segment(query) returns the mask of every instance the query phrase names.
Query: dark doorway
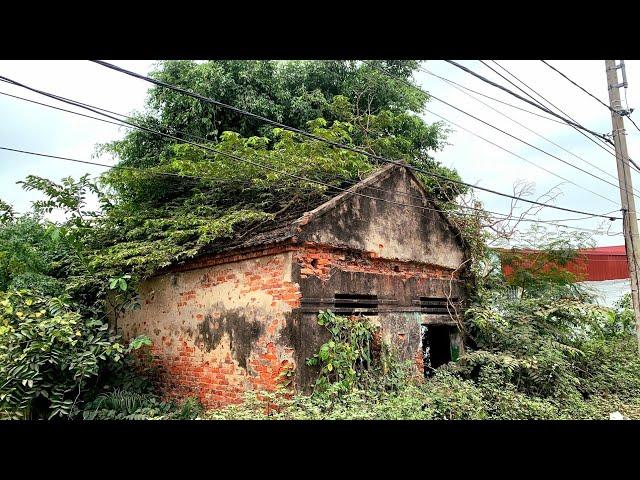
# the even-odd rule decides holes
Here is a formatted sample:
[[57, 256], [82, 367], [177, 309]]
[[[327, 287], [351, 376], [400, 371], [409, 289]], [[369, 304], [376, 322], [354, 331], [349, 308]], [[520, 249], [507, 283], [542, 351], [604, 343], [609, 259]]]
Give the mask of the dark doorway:
[[451, 361], [450, 331], [451, 327], [444, 325], [426, 325], [422, 324], [422, 344], [424, 364], [424, 373], [426, 377], [432, 376], [435, 369]]

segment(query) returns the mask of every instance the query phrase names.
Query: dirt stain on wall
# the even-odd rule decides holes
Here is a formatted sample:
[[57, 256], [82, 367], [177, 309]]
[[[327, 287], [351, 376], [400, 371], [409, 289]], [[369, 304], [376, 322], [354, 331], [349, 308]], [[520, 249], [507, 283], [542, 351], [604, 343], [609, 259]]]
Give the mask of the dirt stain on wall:
[[196, 344], [201, 345], [206, 352], [210, 352], [218, 347], [224, 335], [227, 334], [229, 338], [231, 352], [233, 357], [241, 367], [247, 369], [247, 362], [251, 352], [252, 346], [261, 336], [264, 331], [264, 326], [257, 320], [247, 320], [247, 311], [243, 309], [234, 309], [232, 310], [226, 310], [219, 318], [214, 318], [208, 313], [204, 318], [197, 326]]

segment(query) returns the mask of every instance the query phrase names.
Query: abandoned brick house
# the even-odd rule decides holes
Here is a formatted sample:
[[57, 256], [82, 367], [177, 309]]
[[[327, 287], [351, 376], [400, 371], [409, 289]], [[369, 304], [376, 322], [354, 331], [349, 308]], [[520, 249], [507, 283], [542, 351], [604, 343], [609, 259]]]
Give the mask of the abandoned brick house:
[[[207, 407], [240, 402], [245, 391], [274, 389], [284, 368], [293, 373], [294, 386], [304, 392], [313, 384], [318, 370], [305, 364], [329, 335], [316, 321], [319, 310], [331, 310], [337, 313], [366, 315], [380, 327], [381, 339], [396, 346], [401, 358], [413, 360], [420, 375], [454, 358], [462, 347], [456, 320], [464, 303], [465, 249], [458, 233], [428, 198], [420, 182], [408, 168], [392, 164], [379, 169], [359, 183], [304, 214], [281, 219], [267, 231], [255, 232], [198, 258], [172, 266], [140, 285], [140, 309], [125, 312], [117, 321], [117, 329], [127, 338], [146, 333], [153, 342], [152, 352], [160, 372], [159, 383], [167, 397], [198, 396]], [[404, 206], [399, 203], [422, 205], [423, 209]]]

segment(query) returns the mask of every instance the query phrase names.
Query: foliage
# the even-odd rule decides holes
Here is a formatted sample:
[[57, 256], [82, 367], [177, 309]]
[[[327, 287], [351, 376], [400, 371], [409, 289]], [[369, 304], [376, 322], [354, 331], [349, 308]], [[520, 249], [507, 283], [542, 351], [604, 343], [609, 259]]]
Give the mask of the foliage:
[[35, 215], [30, 215], [17, 218], [10, 218], [0, 224], [0, 291], [5, 291], [11, 288], [30, 288], [44, 294], [59, 295], [64, 292], [64, 283], [56, 277], [56, 272], [65, 253], [62, 243], [51, 226], [42, 223], [41, 218]]
[[4, 201], [0, 199], [0, 224], [7, 222], [14, 219], [16, 215], [12, 205], [11, 205]]
[[26, 290], [0, 292], [0, 408], [13, 414], [39, 418], [45, 415], [49, 418], [75, 416], [78, 412], [89, 383], [96, 380], [103, 366], [109, 362], [117, 362], [142, 342], [137, 342], [126, 347], [119, 343], [108, 332], [107, 324], [94, 318], [84, 318], [74, 310], [67, 297], [44, 297]]
[[[248, 232], [272, 224], [274, 219], [292, 217], [317, 204], [318, 200], [347, 187], [377, 166], [367, 157], [292, 133], [167, 89], [153, 87], [149, 92], [146, 112], [132, 115], [135, 121], [161, 131], [168, 131], [199, 143], [204, 149], [134, 129], [121, 139], [99, 146], [98, 152], [116, 155], [120, 166], [143, 170], [111, 169], [101, 180], [109, 195], [99, 192], [105, 217], [94, 226], [90, 240], [92, 278], [100, 276], [99, 286], [107, 279], [130, 273], [133, 283], [168, 264], [193, 257], [213, 245], [241, 238]], [[410, 163], [448, 178], [459, 179], [457, 173], [438, 164], [429, 154], [442, 148], [446, 132], [439, 123], [428, 125], [419, 117], [428, 96], [385, 75], [369, 65], [352, 61], [206, 61], [161, 61], [151, 76], [273, 119], [322, 137]], [[436, 198], [445, 204], [461, 192], [459, 185], [422, 175], [423, 182]], [[372, 62], [406, 80], [417, 64], [410, 61]], [[44, 180], [39, 189], [48, 195], [55, 194]], [[322, 184], [300, 179], [310, 178]]]
[[[467, 310], [467, 324], [474, 348], [468, 351], [453, 368], [457, 375], [475, 382], [482, 388], [496, 385], [485, 391], [496, 398], [492, 405], [499, 406], [504, 395], [513, 396], [510, 406], [518, 398], [542, 409], [534, 417], [587, 418], [592, 414], [602, 419], [603, 411], [593, 409], [593, 405], [604, 405], [610, 397], [633, 402], [640, 393], [640, 362], [634, 337], [633, 319], [628, 298], [623, 298], [613, 310], [594, 304], [589, 293], [574, 284], [570, 275], [561, 268], [577, 256], [576, 247], [585, 244], [575, 237], [565, 236], [561, 238], [548, 237], [538, 243], [535, 254], [526, 256], [510, 263], [514, 269], [513, 276], [502, 283], [494, 278], [490, 288], [480, 288], [473, 306]], [[510, 287], [514, 283], [521, 287], [520, 295], [513, 296]], [[507, 254], [508, 263], [514, 259]]]
[[[162, 401], [152, 390], [148, 339], [138, 338], [125, 347], [107, 330], [106, 313], [117, 315], [138, 306], [137, 283], [159, 269], [238, 242], [256, 230], [288, 221], [351, 185], [378, 166], [365, 155], [327, 145], [156, 86], [149, 91], [146, 110], [130, 117], [143, 125], [198, 143], [203, 148], [133, 129], [121, 139], [98, 147], [98, 152], [113, 154], [124, 169], [111, 169], [96, 183], [87, 176], [55, 182], [35, 176], [26, 177], [22, 187], [43, 194], [27, 215], [18, 215], [9, 204], [0, 201], [0, 416], [112, 418], [197, 418], [203, 410], [196, 398], [178, 405]], [[456, 216], [453, 201], [466, 191], [454, 183], [419, 174], [421, 181], [462, 233], [470, 258], [472, 303], [461, 326], [467, 338], [466, 353], [424, 382], [416, 382], [388, 344], [376, 345], [376, 328], [364, 318], [344, 318], [325, 311], [318, 318], [331, 337], [309, 361], [320, 373], [312, 396], [294, 395], [289, 391], [248, 393], [246, 403], [207, 413], [208, 418], [365, 419], [454, 419], [605, 418], [612, 409], [640, 419], [640, 367], [628, 297], [611, 310], [597, 306], [566, 269], [587, 239], [581, 236], [554, 235], [535, 227], [514, 242], [521, 250], [501, 251], [500, 258], [514, 273], [504, 279], [497, 257], [488, 248], [487, 214], [476, 200], [468, 204], [477, 214]], [[439, 164], [432, 155], [444, 146], [447, 132], [441, 123], [428, 125], [420, 117], [429, 96], [379, 72], [377, 66], [409, 82], [415, 61], [296, 61], [171, 61], [159, 63], [153, 77], [313, 133], [385, 157], [404, 162], [457, 181], [458, 173]], [[63, 215], [64, 221], [50, 221], [53, 212]], [[89, 209], [91, 197], [98, 200], [99, 209]]]
[[[16, 215], [0, 223], [0, 291], [12, 288], [25, 288], [39, 292], [46, 296], [57, 296], [69, 294], [84, 315], [94, 316], [102, 309], [99, 293], [105, 282], [88, 263], [92, 253], [91, 244], [94, 240], [93, 233], [100, 215], [87, 207], [88, 195], [97, 195], [100, 202], [106, 201], [97, 185], [86, 175], [76, 181], [69, 177], [63, 179], [59, 184], [36, 176], [28, 176], [21, 184], [26, 190], [38, 190], [44, 195], [44, 199], [33, 202], [33, 211], [21, 216]], [[46, 218], [55, 211], [66, 219], [61, 222], [54, 222]]]
[[[513, 296], [507, 282], [497, 274], [479, 286], [473, 304], [467, 309], [465, 322], [469, 339], [466, 352], [456, 361], [436, 369], [435, 376], [424, 382], [415, 382], [404, 374], [397, 388], [388, 389], [375, 382], [363, 383], [364, 376], [356, 376], [347, 389], [338, 388], [342, 383], [331, 383], [327, 365], [337, 363], [346, 369], [366, 357], [359, 348], [348, 348], [355, 338], [345, 331], [355, 322], [323, 313], [322, 323], [333, 328], [331, 343], [325, 343], [314, 359], [323, 366], [318, 383], [325, 388], [315, 389], [311, 396], [276, 393], [247, 394], [248, 402], [207, 413], [207, 418], [313, 419], [607, 419], [610, 412], [619, 411], [629, 418], [640, 419], [640, 367], [629, 296], [624, 296], [612, 310], [592, 303], [589, 294], [562, 278], [542, 270], [531, 269], [524, 295]], [[569, 248], [555, 258], [573, 258], [576, 249]], [[362, 341], [356, 345], [371, 345]]]
[[611, 322], [603, 327], [607, 330], [606, 334], [613, 336], [617, 334], [635, 334], [635, 323], [632, 306], [630, 293], [625, 293], [616, 303], [612, 313]]
[[[427, 153], [442, 147], [445, 133], [440, 123], [429, 125], [416, 115], [422, 112], [429, 96], [408, 85], [412, 71], [417, 67], [417, 61], [377, 61], [373, 62], [331, 61], [163, 61], [150, 75], [157, 79], [297, 128], [306, 129], [309, 123], [321, 118], [330, 123], [345, 122], [352, 126], [353, 143], [381, 155], [389, 156], [397, 160], [404, 158], [434, 167], [438, 165]], [[267, 124], [165, 88], [155, 87], [149, 91], [146, 112], [134, 114], [134, 119], [151, 128], [171, 131], [176, 130], [216, 143], [225, 131], [233, 131], [244, 137], [272, 137], [276, 134]], [[132, 131], [123, 139], [104, 146], [122, 159], [123, 165], [148, 168], [154, 165], [170, 147], [171, 141], [143, 131]], [[377, 67], [401, 79], [395, 80], [380, 72]]]
[[[43, 275], [58, 288], [57, 294], [63, 288], [86, 309], [99, 309], [114, 289], [113, 279], [128, 277], [126, 293], [118, 293], [117, 308], [135, 304], [134, 293], [139, 281], [167, 265], [194, 257], [210, 249], [242, 239], [248, 233], [292, 218], [354, 183], [377, 166], [366, 156], [305, 138], [167, 89], [154, 87], [149, 91], [146, 112], [132, 114], [134, 120], [152, 128], [197, 141], [205, 149], [133, 129], [120, 140], [99, 146], [97, 151], [116, 155], [120, 166], [138, 169], [111, 169], [96, 183], [86, 175], [77, 180], [65, 177], [60, 183], [30, 175], [22, 184], [25, 189], [41, 192], [45, 199], [34, 202], [34, 215], [39, 215], [34, 228], [42, 227], [57, 239], [51, 253], [58, 256], [53, 264], [47, 262], [48, 245], [30, 242], [24, 245], [36, 245], [32, 256], [43, 264], [27, 268], [29, 276]], [[313, 133], [316, 136], [358, 147], [374, 153], [409, 162], [449, 178], [459, 179], [457, 173], [441, 166], [430, 155], [444, 146], [446, 131], [440, 124], [427, 125], [419, 116], [429, 96], [381, 73], [377, 67], [406, 80], [418, 64], [412, 61], [377, 61], [372, 64], [350, 61], [168, 61], [159, 63], [151, 76]], [[454, 183], [434, 181], [431, 176], [421, 176], [434, 197], [446, 203], [462, 191]], [[55, 211], [64, 215], [66, 220], [55, 225], [41, 219]], [[4, 202], [0, 207], [4, 218], [13, 219], [15, 213]], [[100, 208], [95, 211], [87, 207], [89, 196], [97, 197]], [[18, 234], [15, 240], [26, 239], [27, 234]], [[12, 257], [20, 252], [11, 246]], [[307, 176], [319, 183], [300, 179]], [[19, 285], [28, 285], [29, 277]]]
[[197, 418], [203, 411], [202, 406], [197, 398], [191, 397], [186, 399], [181, 405], [177, 405], [173, 402], [164, 402], [155, 395], [148, 393], [140, 393], [126, 390], [114, 389], [113, 391], [102, 393], [86, 405], [83, 412], [83, 419], [88, 420], [159, 420], [180, 419], [184, 420]]
[[330, 311], [320, 311], [317, 320], [318, 324], [325, 327], [331, 333], [331, 339], [320, 347], [319, 351], [307, 360], [307, 364], [313, 366], [320, 366], [320, 371], [315, 386], [316, 390], [326, 392], [332, 386], [332, 394], [350, 393], [364, 378], [368, 369], [372, 363], [371, 341], [376, 328], [363, 317], [349, 317], [339, 316]]
[[95, 399], [87, 403], [83, 412], [83, 419], [88, 420], [129, 420], [162, 419], [172, 412], [172, 405], [161, 402], [155, 395], [149, 394], [145, 394], [116, 389], [114, 391], [98, 395]]
[[[183, 175], [182, 179], [124, 170], [113, 171], [104, 177], [104, 183], [119, 193], [116, 202], [106, 208], [104, 220], [94, 232], [96, 249], [90, 265], [111, 278], [128, 271], [135, 280], [173, 262], [193, 257], [209, 246], [241, 237], [250, 230], [267, 225], [276, 218], [281, 219], [301, 214], [304, 208], [315, 204], [334, 187], [341, 187], [345, 178], [352, 179], [371, 170], [371, 166], [362, 155], [332, 149], [324, 144], [300, 142], [287, 132], [280, 132], [273, 148], [268, 148], [269, 140], [265, 138], [243, 138], [233, 132], [226, 132], [215, 146], [218, 151], [240, 156], [254, 163], [242, 162], [224, 155], [208, 153], [189, 145], [175, 145], [170, 150], [171, 156], [148, 171]], [[319, 125], [313, 130], [320, 135], [348, 135], [344, 127], [327, 129]], [[313, 178], [326, 185], [300, 180], [301, 176]], [[266, 172], [255, 164], [273, 169]]]

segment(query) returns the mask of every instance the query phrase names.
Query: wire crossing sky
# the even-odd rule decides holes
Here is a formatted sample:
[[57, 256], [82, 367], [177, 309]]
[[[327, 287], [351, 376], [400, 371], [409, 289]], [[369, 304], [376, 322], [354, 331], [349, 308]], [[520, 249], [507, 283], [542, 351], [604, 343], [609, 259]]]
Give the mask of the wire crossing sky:
[[[405, 166], [410, 169], [436, 178], [441, 181], [459, 184], [478, 190], [530, 204], [541, 206], [548, 208], [613, 220], [622, 218], [607, 214], [574, 210], [566, 207], [540, 201], [541, 199], [533, 200], [520, 195], [497, 191], [476, 185], [472, 185], [459, 180], [449, 179], [438, 174], [418, 168], [401, 161], [389, 159], [366, 151], [358, 147], [351, 146], [318, 136], [308, 131], [293, 127], [236, 107], [218, 101], [163, 82], [128, 71], [104, 62], [95, 62], [113, 69], [144, 80], [198, 99], [200, 101], [215, 104], [231, 110], [241, 115], [251, 117], [263, 122], [300, 134], [315, 141], [326, 143], [337, 149], [344, 149], [365, 155], [376, 161]], [[24, 88], [29, 91], [73, 105], [105, 117], [153, 134], [196, 146], [205, 150], [234, 158], [239, 161], [253, 163], [241, 157], [219, 151], [207, 144], [205, 139], [198, 139], [205, 144], [199, 144], [174, 135], [182, 134], [178, 130], [166, 132], [155, 130], [123, 118], [122, 114], [109, 115], [108, 110], [83, 103], [26, 85], [4, 76], [0, 76], [0, 81]], [[556, 175], [551, 170], [543, 169], [544, 171], [615, 204], [615, 202], [593, 191], [586, 189], [579, 184]], [[558, 160], [562, 160], [490, 124], [482, 122], [503, 133]], [[289, 176], [293, 175], [264, 165], [256, 164], [256, 166], [281, 173]], [[595, 178], [601, 180], [598, 177], [568, 162], [563, 162]], [[456, 107], [453, 107], [478, 121], [482, 120]], [[304, 177], [295, 177], [301, 180], [323, 183]], [[615, 185], [603, 180], [614, 187]], [[449, 106], [453, 106], [445, 102]]]
[[[95, 144], [120, 138], [126, 130], [115, 125], [51, 109], [6, 96], [0, 96], [0, 111], [4, 120], [0, 129], [0, 145], [68, 157], [88, 159], [105, 164], [114, 164], [113, 158], [93, 156]], [[0, 61], [0, 74], [37, 88], [124, 113], [142, 109], [148, 84], [86, 61]], [[465, 182], [509, 193], [515, 180], [535, 181], [537, 194], [541, 194], [562, 181], [457, 127], [451, 127], [447, 146], [434, 156], [444, 164], [456, 168]], [[505, 105], [505, 102], [529, 110], [534, 108], [443, 61], [425, 61], [422, 65], [434, 73], [502, 102], [482, 97], [484, 101], [612, 175], [616, 175], [615, 158], [596, 146], [569, 126]], [[610, 114], [598, 103], [539, 61], [499, 61], [507, 68], [580, 123], [597, 132], [611, 132]], [[37, 194], [22, 191], [15, 183], [31, 173], [57, 180], [67, 175], [98, 174], [106, 169], [96, 165], [76, 164], [0, 151], [0, 198], [14, 205], [18, 211], [26, 211]], [[507, 137], [435, 101], [426, 105], [434, 114], [424, 112], [427, 122], [441, 121], [438, 114], [604, 197], [619, 199], [618, 191], [608, 184], [560, 163], [535, 149]], [[416, 71], [413, 78], [420, 87], [480, 118], [559, 157], [570, 159], [566, 153], [465, 95], [451, 85], [421, 71]], [[604, 61], [552, 61], [553, 66], [605, 102], [607, 98]], [[560, 184], [563, 194], [555, 203], [577, 210], [602, 213], [612, 211], [616, 205], [569, 183]], [[640, 86], [640, 61], [626, 61], [629, 86], [627, 94], [629, 107], [635, 108], [634, 93]], [[490, 211], [508, 212], [510, 200], [477, 190], [478, 196]], [[116, 61], [109, 62], [143, 75], [148, 74], [154, 66], [152, 61]], [[626, 119], [630, 156], [640, 157], [640, 133]], [[456, 61], [498, 83], [507, 83], [477, 61]], [[39, 101], [44, 99], [38, 95], [1, 82], [0, 91]], [[622, 236], [599, 235], [596, 239], [600, 245], [623, 244]], [[601, 228], [603, 219], [590, 219], [566, 224], [588, 228]], [[550, 220], [563, 215], [545, 208], [537, 218]], [[80, 112], [78, 108], [46, 99], [49, 104]], [[582, 168], [604, 178], [611, 178], [582, 163]], [[637, 172], [632, 172], [636, 190], [640, 185]], [[612, 225], [611, 232], [620, 232], [620, 225]]]

